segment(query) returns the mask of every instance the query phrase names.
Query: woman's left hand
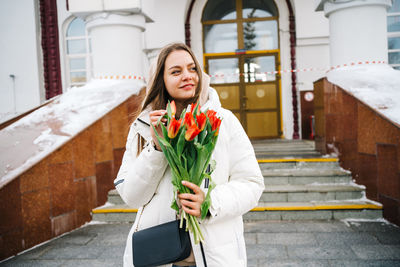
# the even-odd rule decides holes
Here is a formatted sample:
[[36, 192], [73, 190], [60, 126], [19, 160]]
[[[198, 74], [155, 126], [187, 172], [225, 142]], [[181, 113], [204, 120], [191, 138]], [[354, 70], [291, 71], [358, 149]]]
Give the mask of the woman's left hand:
[[196, 217], [201, 217], [201, 206], [204, 201], [205, 197], [205, 196], [204, 192], [200, 189], [200, 187], [193, 183], [186, 181], [182, 181], [182, 184], [187, 187], [191, 189], [194, 193], [193, 194], [189, 193], [184, 193], [178, 194], [178, 197], [182, 206], [182, 209], [187, 213]]

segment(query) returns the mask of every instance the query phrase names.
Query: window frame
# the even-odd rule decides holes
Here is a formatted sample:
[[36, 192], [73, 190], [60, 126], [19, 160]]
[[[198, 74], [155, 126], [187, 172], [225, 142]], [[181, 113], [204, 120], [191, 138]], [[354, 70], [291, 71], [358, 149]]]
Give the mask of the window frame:
[[[79, 86], [83, 86], [90, 80], [91, 76], [91, 72], [92, 70], [91, 65], [92, 53], [90, 43], [91, 39], [85, 26], [85, 35], [73, 36], [67, 36], [68, 30], [70, 26], [75, 19], [82, 19], [78, 17], [72, 17], [65, 29], [64, 37], [65, 53], [66, 77], [67, 87]], [[85, 40], [85, 45], [86, 53], [80, 53], [68, 54], [68, 41], [72, 40]], [[85, 59], [85, 69], [77, 69], [71, 70], [70, 63], [71, 59]], [[86, 80], [85, 82], [74, 82], [71, 80], [72, 76], [71, 73], [77, 73], [79, 72], [85, 72], [85, 76]]]
[[[400, 69], [400, 60], [398, 63], [390, 64], [389, 63], [389, 54], [395, 52], [400, 52], [400, 49], [389, 49], [389, 46], [388, 48], [388, 63], [391, 67]], [[400, 38], [400, 31], [393, 32], [389, 32], [387, 28], [387, 35], [388, 39], [391, 38]], [[391, 13], [387, 12], [387, 21], [389, 17], [393, 17], [398, 16], [400, 19], [400, 12], [393, 12]]]
[[[236, 19], [218, 20], [209, 20], [205, 21], [201, 20], [202, 25], [203, 47], [203, 51], [206, 51], [205, 35], [204, 26], [208, 25], [223, 24], [234, 23], [238, 26], [236, 27], [237, 33], [238, 50], [242, 50], [245, 48], [244, 44], [244, 40], [243, 25], [245, 22], [268, 21], [276, 21], [277, 25], [277, 44], [278, 50], [280, 46], [279, 25], [279, 13], [275, 16], [265, 17], [243, 18], [243, 9], [242, 2], [246, 0], [236, 0]], [[252, 52], [261, 51], [265, 51], [263, 50], [247, 50]], [[209, 54], [222, 54], [218, 52], [215, 53], [210, 52]], [[231, 51], [226, 53], [234, 52], [236, 51]], [[276, 50], [275, 48], [270, 51]]]

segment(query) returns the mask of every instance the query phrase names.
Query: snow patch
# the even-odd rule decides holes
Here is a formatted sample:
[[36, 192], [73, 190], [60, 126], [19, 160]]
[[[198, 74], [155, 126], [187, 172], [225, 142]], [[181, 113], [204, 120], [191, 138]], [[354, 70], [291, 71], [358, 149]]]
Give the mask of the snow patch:
[[97, 207], [99, 209], [108, 207], [112, 206], [116, 206], [114, 204], [107, 201], [104, 205]]
[[[144, 86], [143, 81], [131, 80], [122, 81], [120, 80], [98, 80], [94, 79], [83, 87], [74, 87], [55, 99], [50, 103], [38, 109], [21, 119], [5, 128], [0, 131], [2, 138], [8, 138], [7, 142], [1, 142], [0, 150], [3, 155], [0, 165], [0, 188], [57, 149], [65, 143], [122, 103], [131, 96], [139, 93]], [[32, 143], [27, 143], [28, 138], [32, 138]], [[28, 152], [25, 147], [30, 147]], [[17, 160], [12, 158], [18, 156]]]
[[400, 126], [400, 71], [394, 69], [388, 65], [361, 65], [363, 66], [344, 67], [328, 72], [327, 77], [328, 81], [337, 85], [393, 122], [399, 126]]
[[360, 226], [361, 224], [361, 222], [381, 222], [382, 224], [396, 226], [394, 227], [398, 227], [398, 226], [391, 223], [383, 218], [370, 219], [354, 218], [347, 218], [345, 219], [339, 220], [346, 224], [346, 226], [350, 227], [352, 225], [356, 226]]

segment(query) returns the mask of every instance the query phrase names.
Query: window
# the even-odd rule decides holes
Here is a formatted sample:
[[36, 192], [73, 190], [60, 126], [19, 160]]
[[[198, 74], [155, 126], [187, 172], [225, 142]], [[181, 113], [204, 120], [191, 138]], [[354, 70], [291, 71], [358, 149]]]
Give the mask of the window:
[[400, 70], [400, 0], [393, 0], [392, 7], [388, 11], [387, 20], [388, 42], [388, 54], [389, 64], [395, 69]]
[[204, 42], [205, 53], [215, 53], [234, 52], [239, 49], [248, 51], [261, 50], [271, 50], [278, 49], [278, 11], [273, 1], [267, 0], [214, 0], [208, 2], [203, 12], [202, 19], [203, 24]]
[[69, 23], [66, 33], [66, 50], [67, 58], [66, 62], [67, 64], [67, 68], [68, 86], [82, 86], [87, 82], [90, 71], [89, 69], [90, 47], [90, 39], [87, 35], [85, 27], [85, 22], [79, 18], [75, 18]]

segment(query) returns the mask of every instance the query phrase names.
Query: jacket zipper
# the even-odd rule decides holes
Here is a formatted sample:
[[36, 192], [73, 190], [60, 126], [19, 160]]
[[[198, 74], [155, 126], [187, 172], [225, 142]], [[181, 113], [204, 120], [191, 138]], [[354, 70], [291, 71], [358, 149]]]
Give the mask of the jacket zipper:
[[134, 232], [137, 232], [139, 227], [139, 225], [143, 212], [144, 209], [148, 203], [146, 204], [142, 207], [142, 208], [141, 212], [139, 216], [137, 225]]

